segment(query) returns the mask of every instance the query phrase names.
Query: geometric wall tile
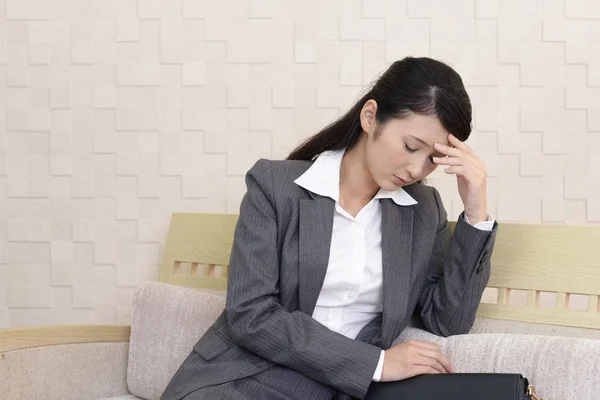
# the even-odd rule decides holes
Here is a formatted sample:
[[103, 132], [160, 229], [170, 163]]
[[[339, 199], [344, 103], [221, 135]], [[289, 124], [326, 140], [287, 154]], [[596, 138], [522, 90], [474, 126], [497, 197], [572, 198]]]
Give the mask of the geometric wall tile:
[[[351, 1], [340, 8], [338, 2], [324, 2], [316, 15], [310, 3], [252, 0], [243, 7], [229, 7], [227, 2], [145, 0], [52, 2], [45, 0], [6, 0], [6, 22], [0, 32], [0, 283], [0, 328], [49, 323], [129, 323], [131, 296], [138, 283], [156, 279], [171, 212], [237, 212], [246, 188], [244, 175], [258, 158], [284, 159], [296, 145], [342, 115], [377, 75], [395, 61], [408, 55], [436, 57], [454, 66], [465, 82], [473, 107], [473, 133], [468, 142], [488, 166], [488, 209], [498, 221], [580, 225], [600, 223], [600, 30], [596, 29], [600, 10], [593, 1], [504, 2], [498, 1], [431, 2]], [[449, 215], [454, 218], [464, 209], [454, 179], [440, 172], [431, 175], [431, 182], [439, 189]]]

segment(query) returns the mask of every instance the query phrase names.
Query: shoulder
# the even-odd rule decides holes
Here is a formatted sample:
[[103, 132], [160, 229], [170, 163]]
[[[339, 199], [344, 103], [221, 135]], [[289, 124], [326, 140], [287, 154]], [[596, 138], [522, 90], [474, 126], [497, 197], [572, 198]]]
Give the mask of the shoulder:
[[271, 160], [262, 158], [258, 160], [248, 172], [248, 174], [260, 179], [268, 176], [275, 181], [284, 181], [282, 182], [292, 181], [296, 179], [300, 176], [312, 165], [312, 161], [294, 160]]
[[314, 163], [310, 161], [296, 160], [271, 160], [262, 158], [258, 160], [248, 172], [246, 178], [255, 181], [262, 190], [270, 192], [273, 195], [289, 194], [303, 190], [293, 182], [304, 173]]

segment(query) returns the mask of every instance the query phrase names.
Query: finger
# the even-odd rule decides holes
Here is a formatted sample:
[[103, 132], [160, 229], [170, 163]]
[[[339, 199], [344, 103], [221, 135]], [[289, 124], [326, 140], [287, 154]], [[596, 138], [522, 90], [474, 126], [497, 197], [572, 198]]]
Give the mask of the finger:
[[431, 367], [435, 369], [439, 372], [444, 374], [448, 372], [446, 368], [438, 361], [436, 359], [423, 356], [423, 357], [420, 361], [416, 362], [416, 365], [428, 366]]
[[411, 376], [408, 377], [412, 377], [417, 376], [419, 375], [432, 374], [440, 374], [440, 372], [431, 367], [427, 366], [416, 366], [412, 371]]
[[474, 173], [473, 178], [480, 175], [487, 176], [487, 166], [478, 162], [474, 159], [469, 157], [465, 158], [447, 157], [433, 157], [434, 164], [439, 165], [445, 165], [456, 168], [449, 170], [449, 168], [445, 169], [446, 173], [457, 174], [463, 176], [467, 174], [471, 171]]
[[449, 141], [454, 147], [449, 146], [439, 143], [434, 144], [435, 148], [442, 153], [452, 157], [458, 157], [463, 158], [470, 161], [479, 167], [483, 167], [485, 164], [483, 160], [467, 145], [462, 142], [453, 136], [452, 135], [453, 139]]
[[461, 150], [463, 151], [470, 156], [474, 158], [478, 158], [478, 157], [473, 149], [465, 143], [461, 141], [453, 135], [449, 133], [449, 143], [456, 148]]
[[436, 142], [434, 145], [434, 148], [441, 153], [449, 156], [456, 157], [463, 157], [465, 156], [465, 152], [463, 150], [453, 147], [448, 146], [444, 144]]
[[452, 166], [445, 168], [444, 171], [447, 174], [454, 174], [459, 176], [463, 176], [465, 172], [465, 170], [464, 166]]
[[424, 351], [420, 354], [428, 358], [436, 360], [442, 367], [443, 367], [445, 371], [450, 372], [454, 369], [452, 364], [448, 358], [440, 351]]
[[437, 368], [440, 372], [445, 374], [448, 370], [447, 365], [448, 367], [449, 360], [445, 359], [445, 357], [441, 351], [425, 350], [419, 355], [423, 358], [414, 363], [420, 365], [427, 365], [433, 368]]
[[454, 161], [447, 161], [439, 162], [433, 161], [437, 165], [445, 165], [449, 166], [443, 170], [447, 174], [453, 174], [458, 176], [463, 177], [473, 182], [477, 182], [485, 178], [487, 174], [485, 166], [480, 166], [476, 164], [469, 164], [468, 162]]
[[441, 353], [440, 359], [439, 357], [438, 361], [445, 369], [448, 373], [454, 373], [455, 371], [455, 369], [452, 363], [447, 357], [442, 354]]
[[450, 144], [457, 148], [467, 152], [472, 152], [472, 149], [465, 143], [459, 140], [458, 138], [451, 134], [449, 134], [448, 139]]
[[484, 165], [485, 163], [473, 149], [465, 143], [461, 141], [453, 135], [449, 133], [449, 143], [453, 145], [454, 147], [463, 151], [479, 164]]
[[463, 158], [455, 157], [433, 157], [433, 160], [435, 164], [440, 165], [464, 165], [465, 161]]
[[439, 345], [433, 343], [416, 341], [411, 341], [410, 343], [418, 347], [431, 350], [440, 351], [441, 351]]

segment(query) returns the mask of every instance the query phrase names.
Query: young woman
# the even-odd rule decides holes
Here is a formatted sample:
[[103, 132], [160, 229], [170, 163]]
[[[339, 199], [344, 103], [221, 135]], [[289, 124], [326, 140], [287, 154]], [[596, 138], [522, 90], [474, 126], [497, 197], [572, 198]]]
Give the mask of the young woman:
[[[450, 361], [433, 344], [413, 342], [390, 346], [414, 316], [430, 332], [445, 336], [466, 333], [471, 327], [490, 272], [490, 258], [497, 227], [486, 211], [486, 165], [464, 142], [471, 133], [471, 105], [460, 76], [446, 64], [427, 58], [406, 58], [392, 64], [371, 89], [348, 113], [297, 148], [285, 161], [259, 160], [246, 175], [247, 192], [242, 202], [230, 262], [226, 309], [196, 345], [170, 382], [160, 399], [211, 400], [215, 399], [312, 400], [363, 398], [372, 382], [400, 380], [421, 374], [454, 372]], [[464, 209], [451, 236], [447, 215], [437, 190], [420, 182], [442, 164], [446, 173], [455, 175]]]

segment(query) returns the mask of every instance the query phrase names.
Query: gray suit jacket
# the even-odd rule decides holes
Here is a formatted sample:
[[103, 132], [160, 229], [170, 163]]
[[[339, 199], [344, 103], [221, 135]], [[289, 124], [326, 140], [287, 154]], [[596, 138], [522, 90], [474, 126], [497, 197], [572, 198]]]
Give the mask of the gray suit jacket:
[[354, 340], [332, 331], [311, 317], [326, 274], [333, 224], [334, 200], [307, 191], [292, 182], [310, 167], [311, 162], [259, 160], [245, 177], [248, 189], [242, 202], [230, 260], [227, 298], [225, 311], [194, 347], [195, 354], [186, 360], [167, 388], [161, 399], [181, 399], [194, 390], [245, 378], [272, 368], [286, 368], [300, 373], [307, 385], [324, 385], [339, 393], [362, 398], [370, 385], [382, 348], [387, 350], [416, 314], [425, 329], [442, 336], [466, 333], [472, 326], [478, 305], [490, 274], [490, 259], [497, 226], [490, 232], [477, 229], [459, 218], [453, 236], [449, 230], [446, 212], [436, 189], [418, 183], [404, 188], [419, 204], [399, 207], [390, 199], [382, 199], [383, 312], [366, 326]]

